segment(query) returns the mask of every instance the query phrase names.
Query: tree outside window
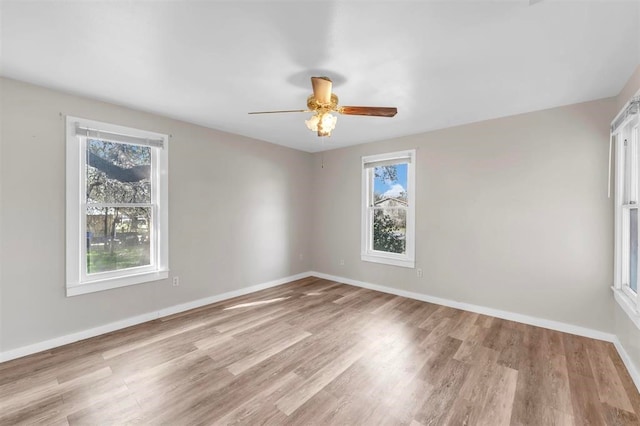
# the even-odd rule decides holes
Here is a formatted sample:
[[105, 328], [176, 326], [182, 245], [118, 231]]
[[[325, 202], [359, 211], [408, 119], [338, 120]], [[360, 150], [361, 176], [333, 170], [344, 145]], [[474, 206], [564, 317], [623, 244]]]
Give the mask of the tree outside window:
[[404, 253], [406, 249], [406, 209], [408, 205], [406, 188], [407, 184], [407, 164], [398, 164], [374, 167], [373, 204], [374, 208], [373, 215], [373, 250], [394, 253]]
[[87, 142], [86, 183], [87, 210], [86, 214], [87, 234], [87, 247], [86, 266], [88, 274], [149, 265], [151, 261], [150, 250], [151, 200], [151, 147], [109, 142], [90, 138]]

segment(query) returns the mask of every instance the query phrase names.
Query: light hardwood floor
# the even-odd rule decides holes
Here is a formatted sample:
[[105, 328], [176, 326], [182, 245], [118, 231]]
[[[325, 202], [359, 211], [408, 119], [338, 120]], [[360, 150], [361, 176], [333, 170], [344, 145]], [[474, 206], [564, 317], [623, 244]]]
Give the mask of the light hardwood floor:
[[304, 425], [311, 424], [504, 425], [639, 424], [640, 397], [612, 344], [314, 278], [309, 278], [12, 361], [0, 365], [0, 424], [24, 423], [65, 424], [289, 424]]

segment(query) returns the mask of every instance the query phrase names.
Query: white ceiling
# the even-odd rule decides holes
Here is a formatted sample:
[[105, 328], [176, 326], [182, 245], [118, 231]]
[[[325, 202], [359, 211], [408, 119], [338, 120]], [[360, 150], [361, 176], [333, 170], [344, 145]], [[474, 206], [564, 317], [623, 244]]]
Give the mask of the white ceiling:
[[[0, 74], [14, 78], [312, 152], [422, 132], [477, 121], [616, 95], [640, 61], [640, 0], [616, 1], [579, 1], [545, 0], [530, 6], [528, 0], [482, 1], [288, 1], [284, 2], [210, 1], [80, 1], [2, 1]], [[340, 116], [332, 137], [322, 141], [303, 124], [309, 114], [247, 115], [249, 111], [305, 108], [312, 75], [326, 75], [334, 79], [334, 90], [343, 105], [397, 106], [399, 112], [395, 118]]]

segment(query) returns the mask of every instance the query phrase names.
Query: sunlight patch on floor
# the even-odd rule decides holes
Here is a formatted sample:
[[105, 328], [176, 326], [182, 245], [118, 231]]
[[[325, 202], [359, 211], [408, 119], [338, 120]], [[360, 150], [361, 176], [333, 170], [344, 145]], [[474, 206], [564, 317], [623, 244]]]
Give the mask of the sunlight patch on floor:
[[286, 297], [283, 297], [266, 300], [263, 300], [259, 301], [240, 304], [234, 305], [226, 308], [223, 310], [229, 310], [247, 307], [250, 307], [263, 305], [273, 303], [280, 301], [285, 300], [290, 298], [290, 296]]

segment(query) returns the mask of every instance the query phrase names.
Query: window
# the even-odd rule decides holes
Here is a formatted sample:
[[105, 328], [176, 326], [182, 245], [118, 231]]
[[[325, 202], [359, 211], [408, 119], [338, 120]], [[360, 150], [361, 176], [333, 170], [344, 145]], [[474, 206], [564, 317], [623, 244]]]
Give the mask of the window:
[[414, 268], [415, 226], [415, 150], [363, 157], [362, 162], [362, 224], [361, 259], [367, 261]]
[[167, 136], [150, 132], [89, 120], [67, 117], [67, 283], [67, 295], [71, 296], [167, 278], [168, 274]]
[[612, 126], [612, 138], [615, 142], [616, 152], [616, 209], [615, 216], [616, 244], [615, 248], [616, 270], [614, 289], [615, 298], [640, 328], [640, 299], [638, 295], [638, 242], [640, 230], [638, 226], [639, 188], [640, 121], [638, 110], [640, 103], [640, 96], [631, 101], [614, 122]]

